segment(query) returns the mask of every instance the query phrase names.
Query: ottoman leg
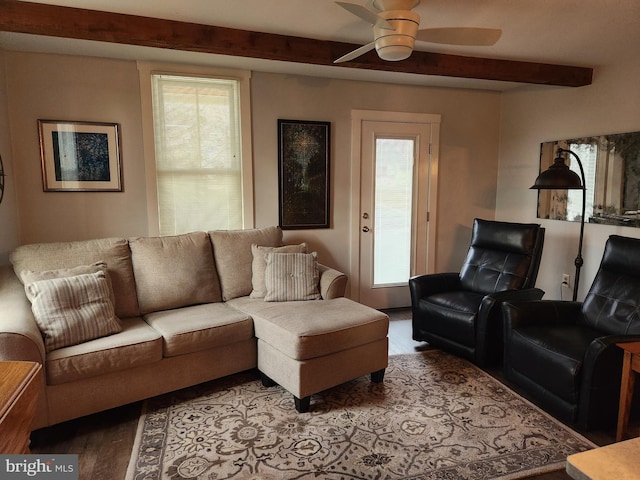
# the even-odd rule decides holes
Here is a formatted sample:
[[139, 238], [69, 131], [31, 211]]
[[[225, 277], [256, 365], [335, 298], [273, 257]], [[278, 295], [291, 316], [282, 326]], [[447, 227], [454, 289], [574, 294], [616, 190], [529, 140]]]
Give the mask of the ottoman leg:
[[263, 386], [266, 387], [272, 387], [278, 384], [269, 377], [263, 373], [259, 371], [260, 378]]
[[385, 371], [385, 369], [382, 369], [371, 373], [371, 381], [374, 383], [379, 383], [383, 382]]
[[305, 413], [309, 411], [310, 403], [310, 396], [303, 397], [302, 399], [298, 398], [299, 397], [294, 396], [295, 407], [298, 412], [301, 413]]

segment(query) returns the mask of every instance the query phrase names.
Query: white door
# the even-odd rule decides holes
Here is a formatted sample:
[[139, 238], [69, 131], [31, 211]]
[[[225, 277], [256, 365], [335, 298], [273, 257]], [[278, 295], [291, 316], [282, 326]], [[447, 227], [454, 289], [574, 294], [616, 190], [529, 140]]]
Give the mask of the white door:
[[434, 173], [432, 161], [434, 146], [433, 123], [365, 120], [361, 123], [360, 138], [360, 163], [359, 256], [358, 294], [360, 302], [375, 308], [393, 308], [410, 306], [408, 283], [409, 276], [430, 272], [429, 237], [429, 215], [430, 201], [435, 201], [435, 196], [430, 194], [430, 185]]

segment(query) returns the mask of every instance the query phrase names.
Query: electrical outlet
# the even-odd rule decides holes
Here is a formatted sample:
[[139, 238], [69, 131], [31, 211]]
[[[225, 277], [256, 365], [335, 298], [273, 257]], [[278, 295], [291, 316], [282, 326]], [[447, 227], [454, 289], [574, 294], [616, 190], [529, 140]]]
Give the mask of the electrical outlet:
[[566, 288], [569, 288], [570, 286], [570, 275], [568, 274], [562, 274], [562, 286]]

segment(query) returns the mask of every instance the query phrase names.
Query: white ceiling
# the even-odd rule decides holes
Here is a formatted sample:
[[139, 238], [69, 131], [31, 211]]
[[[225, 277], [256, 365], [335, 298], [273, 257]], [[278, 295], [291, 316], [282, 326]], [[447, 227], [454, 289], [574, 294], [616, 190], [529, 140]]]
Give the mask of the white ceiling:
[[[493, 58], [558, 64], [596, 68], [640, 60], [640, 0], [423, 0], [414, 10], [421, 15], [421, 27], [473, 26], [499, 28], [503, 31], [501, 39], [493, 47], [464, 47], [439, 45], [416, 42], [416, 50]], [[330, 0], [31, 0], [36, 2], [153, 17], [265, 32], [363, 44], [372, 41], [371, 27]], [[0, 47], [11, 50], [44, 51], [121, 58], [198, 63], [293, 74], [399, 83], [505, 90], [517, 86], [511, 83], [437, 77], [336, 67], [317, 66], [147, 48], [1, 32]], [[356, 3], [369, 4], [368, 0], [349, 0]]]

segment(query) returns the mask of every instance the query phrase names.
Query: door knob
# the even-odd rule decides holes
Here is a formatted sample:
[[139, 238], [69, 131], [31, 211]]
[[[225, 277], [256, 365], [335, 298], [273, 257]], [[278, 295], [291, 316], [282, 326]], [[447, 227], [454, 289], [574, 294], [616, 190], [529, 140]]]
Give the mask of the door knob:
[[363, 232], [365, 233], [369, 232], [370, 229], [368, 228], [370, 227], [364, 226], [362, 229]]
[[362, 218], [364, 219], [368, 219], [369, 218], [369, 214], [365, 212], [365, 213], [362, 214]]

